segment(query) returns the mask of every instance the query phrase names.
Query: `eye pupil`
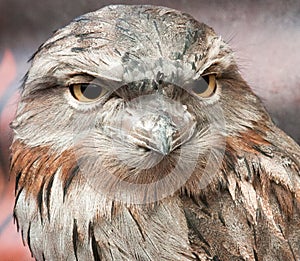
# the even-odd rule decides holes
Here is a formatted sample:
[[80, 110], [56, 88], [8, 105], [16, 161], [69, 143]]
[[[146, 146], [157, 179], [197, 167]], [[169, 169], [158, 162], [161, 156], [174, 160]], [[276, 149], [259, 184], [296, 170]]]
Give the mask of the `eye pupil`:
[[201, 78], [197, 80], [193, 85], [193, 86], [192, 90], [197, 94], [199, 94], [203, 93], [208, 89], [209, 85], [209, 80], [207, 76], [203, 76], [205, 77], [199, 77]]
[[82, 84], [80, 88], [81, 92], [85, 98], [92, 100], [96, 99], [100, 96], [102, 92], [102, 88], [100, 86], [96, 85], [94, 85]]
[[216, 88], [216, 75], [212, 74], [208, 74], [210, 75], [204, 75], [202, 76], [198, 79], [194, 81], [190, 87], [191, 90], [198, 96], [202, 98], [208, 98], [212, 96], [215, 92]]

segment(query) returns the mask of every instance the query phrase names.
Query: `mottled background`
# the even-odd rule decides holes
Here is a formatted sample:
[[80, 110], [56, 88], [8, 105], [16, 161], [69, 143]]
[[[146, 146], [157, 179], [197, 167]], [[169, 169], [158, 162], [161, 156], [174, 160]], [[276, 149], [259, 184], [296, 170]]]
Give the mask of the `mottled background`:
[[256, 94], [261, 97], [276, 123], [300, 144], [300, 69], [300, 1], [295, 0], [279, 1], [218, 1], [214, 0], [208, 1], [199, 0], [185, 1], [123, 1], [79, 0], [60, 1], [56, 0], [49, 1], [33, 0], [0, 0], [0, 254], [1, 260], [29, 260], [30, 256], [21, 245], [20, 237], [15, 231], [11, 216], [13, 205], [13, 182], [7, 182], [8, 173], [7, 169], [9, 160], [8, 151], [11, 134], [8, 125], [14, 114], [17, 97], [17, 90], [23, 76], [28, 68], [27, 60], [38, 47], [43, 42], [51, 35], [52, 31], [65, 25], [76, 16], [100, 8], [105, 5], [121, 3], [134, 4], [149, 4], [162, 5], [181, 10], [189, 13], [199, 20], [213, 27], [217, 33], [230, 43], [235, 52], [242, 74], [252, 87]]

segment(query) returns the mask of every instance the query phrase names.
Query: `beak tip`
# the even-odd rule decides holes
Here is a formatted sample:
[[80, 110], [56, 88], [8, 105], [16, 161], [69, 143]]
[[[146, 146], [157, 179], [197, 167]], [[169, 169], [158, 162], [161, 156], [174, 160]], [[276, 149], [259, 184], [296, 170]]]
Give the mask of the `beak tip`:
[[171, 151], [169, 150], [161, 150], [160, 153], [164, 156], [165, 156], [169, 155]]

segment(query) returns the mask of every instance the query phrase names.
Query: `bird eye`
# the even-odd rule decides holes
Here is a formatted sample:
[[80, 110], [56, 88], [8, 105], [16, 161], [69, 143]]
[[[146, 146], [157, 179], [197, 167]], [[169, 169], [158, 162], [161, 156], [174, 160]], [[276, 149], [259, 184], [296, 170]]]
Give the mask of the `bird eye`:
[[206, 75], [202, 76], [194, 82], [193, 81], [192, 91], [199, 96], [203, 98], [207, 98], [209, 97], [215, 92], [216, 88], [216, 78], [215, 74], [208, 74], [210, 75]]
[[107, 90], [98, 85], [94, 84], [86, 83], [82, 83], [80, 84], [73, 84], [69, 86], [70, 91], [73, 97], [77, 100], [83, 102], [90, 102], [94, 101], [98, 99], [107, 93]]

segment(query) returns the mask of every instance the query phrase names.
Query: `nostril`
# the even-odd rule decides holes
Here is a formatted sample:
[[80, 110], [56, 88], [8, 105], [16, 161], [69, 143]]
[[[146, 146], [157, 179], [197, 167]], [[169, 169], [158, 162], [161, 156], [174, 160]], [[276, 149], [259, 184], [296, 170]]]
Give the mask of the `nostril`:
[[142, 152], [149, 152], [152, 150], [144, 146], [138, 145], [137, 144], [137, 149]]

